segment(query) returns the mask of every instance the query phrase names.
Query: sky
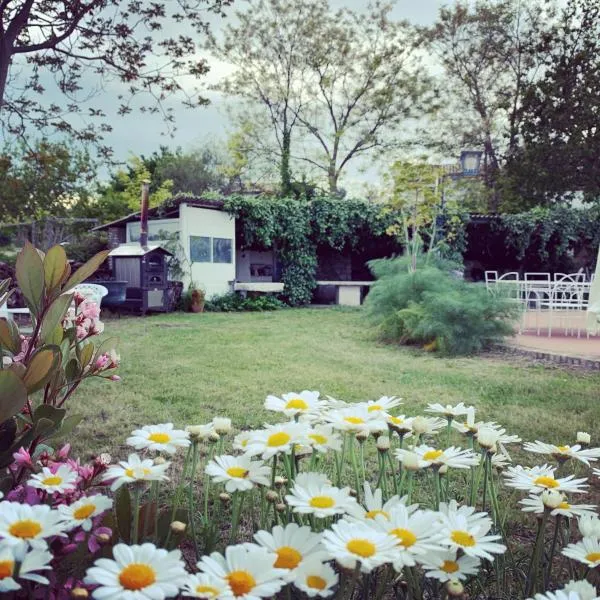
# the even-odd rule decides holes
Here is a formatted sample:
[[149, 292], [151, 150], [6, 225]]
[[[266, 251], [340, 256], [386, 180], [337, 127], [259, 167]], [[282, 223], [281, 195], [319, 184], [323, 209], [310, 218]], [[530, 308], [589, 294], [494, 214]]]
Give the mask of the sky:
[[[186, 151], [214, 142], [223, 144], [231, 131], [226, 111], [229, 102], [217, 92], [206, 90], [203, 95], [210, 100], [209, 106], [192, 109], [188, 109], [182, 106], [180, 101], [175, 100], [168, 103], [174, 110], [176, 131], [173, 137], [166, 136], [166, 126], [158, 115], [133, 113], [125, 117], [116, 116], [117, 96], [120, 90], [118, 83], [105, 85], [103, 95], [93, 98], [93, 105], [104, 109], [110, 118], [114, 130], [106, 135], [105, 142], [113, 148], [115, 160], [125, 161], [133, 155], [150, 154], [162, 145], [172, 148], [180, 147]], [[441, 0], [396, 0], [392, 15], [399, 19], [405, 19], [415, 24], [428, 25], [434, 21], [440, 6], [446, 3]], [[223, 24], [235, 19], [235, 10], [245, 10], [252, 4], [252, 0], [235, 0], [233, 6], [227, 9], [228, 16], [224, 18], [215, 17], [211, 18], [213, 32], [218, 35], [219, 29]], [[214, 84], [229, 72], [228, 65], [210, 59], [211, 70], [201, 83], [204, 87]], [[330, 0], [330, 4], [333, 9], [345, 7], [360, 10], [366, 7], [366, 0]], [[50, 101], [64, 102], [59, 92], [53, 91], [49, 85], [45, 100]], [[354, 176], [364, 179], [365, 175], [359, 175], [356, 171], [348, 177]], [[105, 168], [101, 173], [101, 177], [106, 177], [108, 172]]]

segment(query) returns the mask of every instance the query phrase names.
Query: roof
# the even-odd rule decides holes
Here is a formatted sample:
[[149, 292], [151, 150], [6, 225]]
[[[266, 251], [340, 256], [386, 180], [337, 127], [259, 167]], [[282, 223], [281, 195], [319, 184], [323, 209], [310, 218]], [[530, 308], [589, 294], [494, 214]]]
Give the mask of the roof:
[[138, 244], [123, 244], [115, 248], [109, 253], [109, 257], [133, 257], [142, 256], [155, 251], [161, 251], [166, 254], [172, 255], [172, 253], [166, 250], [157, 244], [153, 244], [143, 247]]
[[[190, 196], [178, 196], [171, 200], [168, 206], [161, 206], [150, 208], [148, 212], [149, 219], [161, 219], [179, 216], [179, 205], [183, 203], [193, 207], [221, 210], [223, 209], [223, 200], [218, 200], [206, 199]], [[117, 226], [124, 226], [129, 222], [135, 222], [140, 220], [140, 212], [137, 211], [119, 219], [94, 227], [91, 231], [100, 231]]]

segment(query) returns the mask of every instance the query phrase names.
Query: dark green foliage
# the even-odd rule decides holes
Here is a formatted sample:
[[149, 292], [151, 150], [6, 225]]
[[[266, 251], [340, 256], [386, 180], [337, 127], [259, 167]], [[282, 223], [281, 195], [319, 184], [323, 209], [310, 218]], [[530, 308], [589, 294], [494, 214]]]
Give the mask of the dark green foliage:
[[409, 261], [405, 258], [371, 261], [370, 266], [378, 281], [373, 285], [365, 303], [369, 320], [374, 324], [381, 340], [389, 342], [422, 345], [446, 355], [466, 355], [478, 352], [512, 333], [512, 322], [516, 315], [516, 307], [508, 301], [488, 294], [483, 285], [466, 282], [447, 269], [448, 265], [432, 261], [419, 267], [415, 272], [408, 272]]
[[206, 301], [205, 310], [212, 312], [227, 312], [250, 311], [268, 311], [281, 309], [286, 307], [287, 305], [276, 297], [272, 295], [263, 295], [244, 298], [235, 292], [215, 297]]

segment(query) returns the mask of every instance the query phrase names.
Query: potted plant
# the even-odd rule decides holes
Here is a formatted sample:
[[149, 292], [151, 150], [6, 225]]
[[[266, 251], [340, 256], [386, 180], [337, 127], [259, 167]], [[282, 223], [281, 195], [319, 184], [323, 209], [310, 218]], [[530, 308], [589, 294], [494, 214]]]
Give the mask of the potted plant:
[[204, 312], [205, 302], [205, 291], [201, 289], [193, 289], [191, 293], [191, 299], [190, 308], [191, 312], [197, 313]]

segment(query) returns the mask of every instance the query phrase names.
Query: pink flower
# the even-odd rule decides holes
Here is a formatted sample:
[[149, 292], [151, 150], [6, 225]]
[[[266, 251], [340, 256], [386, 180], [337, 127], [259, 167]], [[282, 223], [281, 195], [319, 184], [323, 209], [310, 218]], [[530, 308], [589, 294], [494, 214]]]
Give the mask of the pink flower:
[[105, 527], [96, 527], [90, 534], [88, 540], [88, 548], [90, 552], [95, 553], [112, 538], [112, 529]]
[[112, 375], [109, 379], [112, 381], [120, 381], [121, 379], [121, 377], [117, 375]]
[[33, 465], [30, 453], [26, 449], [22, 447], [12, 455], [17, 466], [30, 469], [33, 469]]
[[87, 300], [81, 304], [80, 309], [80, 313], [86, 318], [94, 320], [99, 318], [100, 314], [100, 309], [97, 303]]
[[61, 459], [67, 459], [71, 448], [71, 444], [67, 443], [57, 452], [57, 457]]
[[88, 336], [88, 332], [86, 328], [80, 325], [78, 325], [76, 329], [76, 336], [78, 341], [82, 340]]
[[75, 291], [73, 299], [76, 305], [77, 306], [78, 306], [86, 300], [85, 296], [84, 296], [79, 292]]
[[106, 368], [111, 362], [110, 356], [108, 353], [104, 353], [98, 357], [96, 361], [95, 366], [96, 370], [102, 370]]

